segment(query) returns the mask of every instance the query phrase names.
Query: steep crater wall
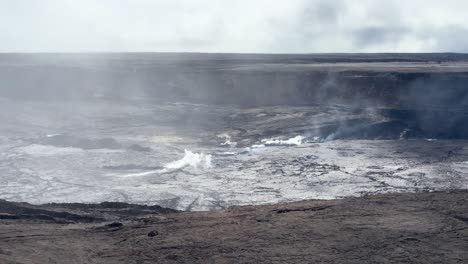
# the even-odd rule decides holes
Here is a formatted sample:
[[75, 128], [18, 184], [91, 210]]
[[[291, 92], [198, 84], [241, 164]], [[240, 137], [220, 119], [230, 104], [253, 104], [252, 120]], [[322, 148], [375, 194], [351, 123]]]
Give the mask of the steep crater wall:
[[[261, 107], [271, 105], [293, 105], [338, 104], [360, 109], [371, 107], [387, 109], [380, 113], [387, 119], [383, 124], [370, 124], [365, 130], [361, 126], [336, 135], [345, 138], [389, 137], [394, 138], [403, 130], [409, 129], [404, 137], [468, 138], [468, 71], [463, 70], [463, 61], [456, 61], [458, 55], [443, 56], [435, 55], [394, 55], [394, 59], [389, 55], [341, 55], [288, 56], [218, 55], [187, 55], [181, 59], [174, 55], [151, 55], [140, 54], [93, 58], [93, 60], [58, 60], [59, 55], [52, 55], [48, 60], [35, 57], [0, 56], [0, 96], [16, 99], [55, 100], [93, 100], [97, 99], [116, 100], [143, 100], [147, 102], [170, 101], [198, 103], [237, 105], [241, 107]], [[389, 131], [396, 131], [388, 136]]]
[[79, 68], [48, 66], [29, 66], [25, 67], [0, 67], [0, 96], [17, 98], [52, 99], [85, 99], [97, 96], [111, 98], [127, 98], [138, 97], [150, 100], [168, 100], [222, 104], [235, 104], [244, 106], [285, 105], [303, 105], [321, 103], [338, 103], [356, 105], [415, 107], [437, 106], [442, 107], [465, 107], [468, 100], [468, 72], [448, 73], [369, 72], [357, 71], [331, 72], [327, 71], [278, 71], [274, 72], [258, 70], [204, 70], [188, 68], [145, 68], [132, 71], [97, 70], [90, 68]]

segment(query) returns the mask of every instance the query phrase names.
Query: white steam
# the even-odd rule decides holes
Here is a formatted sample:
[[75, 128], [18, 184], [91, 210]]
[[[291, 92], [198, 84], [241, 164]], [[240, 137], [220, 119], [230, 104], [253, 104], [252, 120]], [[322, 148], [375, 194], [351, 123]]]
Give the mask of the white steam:
[[235, 142], [231, 141], [231, 136], [227, 134], [221, 134], [216, 136], [220, 139], [222, 139], [225, 141], [220, 144], [222, 146], [236, 146], [237, 144], [237, 142]]
[[324, 141], [332, 141], [336, 139], [336, 133], [331, 133], [333, 134], [328, 135], [325, 139]]
[[125, 177], [137, 177], [150, 175], [155, 174], [162, 174], [174, 172], [183, 169], [187, 167], [191, 167], [195, 169], [208, 169], [213, 167], [212, 162], [212, 156], [209, 154], [199, 153], [195, 153], [189, 150], [184, 149], [184, 156], [180, 159], [166, 164], [163, 169], [147, 171], [145, 172], [126, 174]]
[[276, 138], [270, 139], [263, 139], [262, 142], [265, 145], [287, 145], [292, 146], [290, 145], [295, 145], [297, 146], [302, 144], [305, 138], [302, 136], [298, 135], [298, 136], [284, 140]]
[[184, 150], [185, 153], [183, 158], [169, 163], [164, 166], [164, 169], [160, 170], [162, 174], [163, 173], [166, 173], [172, 171], [173, 171], [187, 167], [192, 167], [196, 169], [208, 169], [213, 167], [212, 164], [212, 156], [208, 154], [200, 153], [195, 153], [189, 150]]

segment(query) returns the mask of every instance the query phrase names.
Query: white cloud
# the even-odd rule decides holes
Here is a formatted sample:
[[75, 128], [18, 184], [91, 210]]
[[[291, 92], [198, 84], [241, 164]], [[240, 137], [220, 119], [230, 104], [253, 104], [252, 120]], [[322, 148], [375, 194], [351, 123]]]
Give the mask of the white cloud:
[[440, 51], [468, 52], [468, 21], [464, 12], [468, 6], [468, 2], [460, 0], [414, 0], [410, 1], [400, 0], [385, 1], [365, 0], [292, 0], [284, 1], [250, 0], [225, 1], [221, 0], [31, 0], [0, 0], [0, 52], [43, 51], [53, 52], [74, 51], [189, 51], [212, 52], [273, 52], [277, 53], [302, 52], [429, 52]]

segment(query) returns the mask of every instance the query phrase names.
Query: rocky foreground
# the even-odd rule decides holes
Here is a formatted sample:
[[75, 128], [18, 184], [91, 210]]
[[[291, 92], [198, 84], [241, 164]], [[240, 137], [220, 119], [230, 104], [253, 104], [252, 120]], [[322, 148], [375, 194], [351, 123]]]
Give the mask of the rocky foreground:
[[221, 211], [205, 212], [181, 212], [154, 206], [131, 205], [122, 203], [104, 203], [97, 205], [73, 204], [53, 204], [37, 206], [22, 203], [0, 202], [0, 263], [468, 263], [468, 191], [446, 192], [407, 194], [389, 194], [339, 200], [321, 201], [315, 200], [276, 205], [236, 207]]

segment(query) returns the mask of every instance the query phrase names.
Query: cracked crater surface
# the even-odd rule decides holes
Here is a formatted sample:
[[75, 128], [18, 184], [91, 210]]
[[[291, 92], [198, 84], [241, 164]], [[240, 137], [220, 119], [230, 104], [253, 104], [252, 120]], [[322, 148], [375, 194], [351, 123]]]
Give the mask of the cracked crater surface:
[[[2, 99], [0, 110], [2, 119], [0, 142], [0, 199], [35, 203], [66, 202], [98, 203], [104, 201], [114, 201], [162, 206], [182, 210], [208, 210], [226, 208], [234, 205], [263, 204], [311, 199], [329, 199], [375, 193], [431, 191], [468, 188], [468, 156], [467, 141], [462, 139], [428, 138], [409, 133], [405, 124], [386, 114], [388, 110], [369, 108], [357, 110], [346, 106], [279, 106], [252, 108], [229, 106], [163, 102], [159, 103], [98, 101], [94, 102], [55, 102], [23, 101], [21, 105], [12, 100]], [[385, 133], [379, 135], [381, 126], [375, 124], [385, 124]]]

